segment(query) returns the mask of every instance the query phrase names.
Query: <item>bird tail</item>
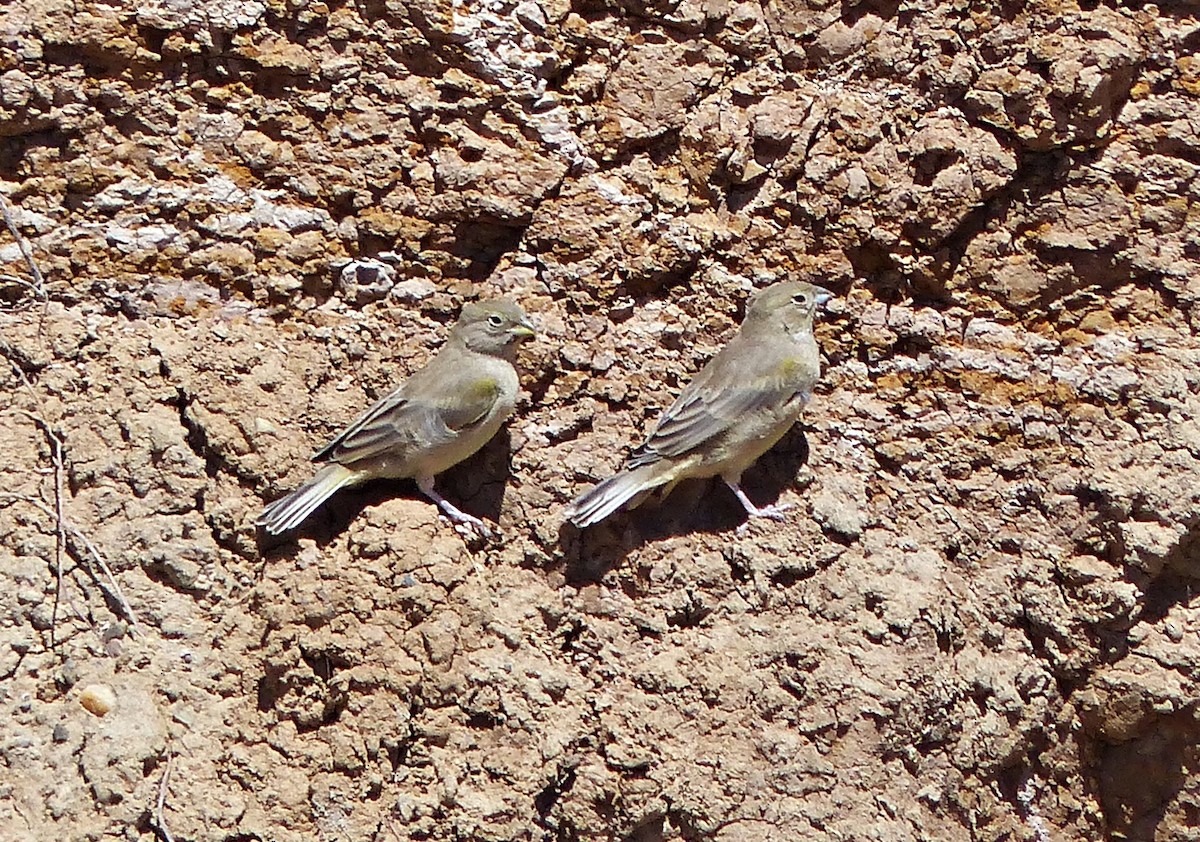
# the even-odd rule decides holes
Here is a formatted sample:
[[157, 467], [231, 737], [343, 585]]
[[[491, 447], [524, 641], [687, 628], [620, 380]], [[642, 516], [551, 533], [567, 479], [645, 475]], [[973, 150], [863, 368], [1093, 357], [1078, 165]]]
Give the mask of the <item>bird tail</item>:
[[354, 483], [358, 473], [339, 464], [329, 464], [322, 468], [309, 480], [293, 492], [267, 506], [255, 521], [256, 525], [272, 535], [278, 535], [296, 528], [338, 489]]
[[[631, 470], [622, 471], [601, 482], [576, 498], [566, 509], [566, 517], [579, 528], [585, 528], [605, 518], [616, 511], [632, 499], [666, 482], [668, 478], [660, 476], [661, 464], [647, 464]], [[638, 499], [633, 503], [634, 507], [642, 500]]]

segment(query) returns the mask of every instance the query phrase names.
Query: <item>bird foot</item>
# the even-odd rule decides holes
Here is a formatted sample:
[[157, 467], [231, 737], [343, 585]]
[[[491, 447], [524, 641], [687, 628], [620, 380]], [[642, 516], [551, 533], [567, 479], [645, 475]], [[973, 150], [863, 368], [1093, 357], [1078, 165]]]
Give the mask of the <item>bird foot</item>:
[[783, 521], [787, 519], [786, 513], [796, 506], [790, 503], [784, 503], [782, 504], [775, 504], [762, 507], [757, 507], [754, 511], [747, 513], [752, 517], [763, 517], [778, 521]]
[[794, 504], [785, 503], [783, 504], [775, 504], [761, 507], [753, 506], [746, 508], [748, 519], [737, 528], [736, 533], [740, 535], [745, 533], [756, 518], [766, 518], [778, 522], [787, 520], [786, 512], [794, 508]]
[[486, 541], [498, 540], [500, 536], [500, 531], [478, 518], [458, 511], [458, 516], [443, 512], [438, 519], [449, 522], [457, 533], [465, 539], [474, 538], [481, 538]]
[[452, 524], [455, 531], [465, 538], [476, 536], [486, 540], [497, 540], [500, 536], [498, 529], [493, 529], [482, 520], [459, 509], [434, 490], [431, 478], [418, 479], [418, 486], [440, 509], [439, 519], [446, 519]]
[[783, 504], [776, 504], [760, 507], [756, 506], [748, 497], [740, 487], [739, 482], [725, 477], [725, 483], [735, 495], [750, 518], [736, 531], [741, 534], [755, 518], [767, 518], [777, 521], [782, 521], [786, 519], [785, 512], [793, 508], [794, 504], [787, 503]]

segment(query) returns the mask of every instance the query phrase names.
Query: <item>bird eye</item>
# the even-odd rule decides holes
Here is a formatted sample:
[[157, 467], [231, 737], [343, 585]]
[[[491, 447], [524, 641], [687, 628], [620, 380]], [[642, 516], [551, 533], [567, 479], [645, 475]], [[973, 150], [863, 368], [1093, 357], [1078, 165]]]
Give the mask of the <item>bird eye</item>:
[[804, 305], [808, 303], [808, 297], [806, 293], [798, 293], [792, 298], [793, 302], [799, 305]]
[[502, 326], [504, 321], [502, 316], [498, 314], [493, 314], [488, 317], [488, 323], [494, 327], [498, 327]]

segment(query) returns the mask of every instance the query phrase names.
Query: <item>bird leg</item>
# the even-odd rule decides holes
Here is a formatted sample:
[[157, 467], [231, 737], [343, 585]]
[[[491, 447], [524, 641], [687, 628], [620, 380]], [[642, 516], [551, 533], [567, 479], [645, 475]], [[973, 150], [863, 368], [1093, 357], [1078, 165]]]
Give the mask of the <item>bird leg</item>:
[[490, 538], [494, 536], [493, 530], [480, 519], [462, 511], [446, 499], [435, 490], [433, 477], [419, 477], [416, 481], [420, 491], [435, 502], [449, 520], [455, 524], [469, 526], [486, 538]]
[[723, 477], [725, 483], [735, 495], [746, 511], [750, 518], [764, 517], [781, 522], [787, 518], [783, 513], [792, 508], [794, 504], [778, 504], [761, 507], [756, 506], [748, 497], [740, 487], [739, 482]]

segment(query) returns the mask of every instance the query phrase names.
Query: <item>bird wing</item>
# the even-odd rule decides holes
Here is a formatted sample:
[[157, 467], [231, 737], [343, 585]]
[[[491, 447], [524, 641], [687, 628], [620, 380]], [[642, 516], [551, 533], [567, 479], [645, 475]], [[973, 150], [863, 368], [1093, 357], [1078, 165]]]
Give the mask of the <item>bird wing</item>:
[[314, 461], [329, 460], [344, 464], [354, 463], [388, 452], [398, 455], [449, 443], [465, 430], [483, 421], [494, 408], [501, 389], [496, 377], [465, 371], [466, 367], [437, 371], [431, 366], [416, 373], [398, 389], [378, 401], [313, 457]]
[[790, 355], [775, 361], [753, 360], [745, 352], [754, 350], [746, 346], [736, 347], [731, 341], [684, 390], [662, 417], [646, 441], [632, 453], [626, 468], [635, 468], [662, 458], [682, 455], [724, 432], [742, 417], [757, 410], [780, 407], [795, 397], [800, 390], [800, 361]]

